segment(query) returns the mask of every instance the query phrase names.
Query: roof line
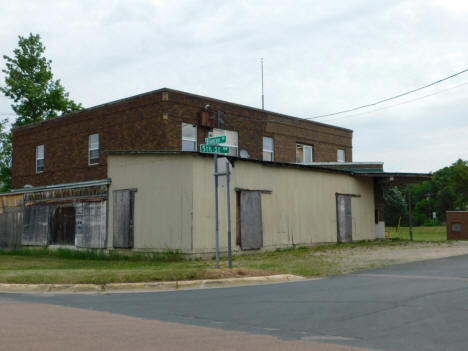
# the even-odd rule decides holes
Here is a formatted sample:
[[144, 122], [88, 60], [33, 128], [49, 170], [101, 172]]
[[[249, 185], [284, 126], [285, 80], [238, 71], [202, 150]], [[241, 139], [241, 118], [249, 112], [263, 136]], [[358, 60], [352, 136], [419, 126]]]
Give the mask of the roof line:
[[353, 130], [328, 124], [322, 122], [312, 121], [302, 118], [262, 109], [250, 106], [227, 101], [182, 91], [165, 87], [162, 88], [143, 93], [138, 94], [97, 105], [61, 115], [53, 118], [25, 125], [11, 128], [14, 130], [18, 130], [32, 128], [44, 123], [57, 120], [64, 117], [69, 117], [87, 112], [104, 107], [120, 103], [142, 97], [167, 91], [172, 93], [185, 95], [204, 100], [226, 104], [260, 112], [267, 114], [272, 114], [281, 117], [313, 124], [320, 125], [352, 133]]

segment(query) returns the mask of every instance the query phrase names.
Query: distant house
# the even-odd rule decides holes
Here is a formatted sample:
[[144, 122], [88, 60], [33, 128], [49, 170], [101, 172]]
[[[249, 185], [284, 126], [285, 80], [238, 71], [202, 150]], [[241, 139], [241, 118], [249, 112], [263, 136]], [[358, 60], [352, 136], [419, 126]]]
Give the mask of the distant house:
[[[178, 249], [190, 254], [212, 253], [214, 249], [214, 200], [212, 156], [197, 153], [205, 137], [225, 135], [230, 151], [228, 157], [232, 164], [231, 201], [233, 244], [237, 251], [252, 249], [267, 249], [324, 242], [347, 241], [384, 237], [383, 187], [420, 181], [430, 178], [425, 174], [410, 174], [384, 173], [382, 162], [352, 163], [352, 134], [350, 130], [168, 89], [155, 91], [91, 108], [54, 119], [14, 129], [12, 181], [14, 190], [1, 196], [6, 204], [0, 211], [0, 219], [16, 230], [0, 230], [0, 246], [3, 231], [6, 246], [16, 244], [40, 246], [65, 245], [88, 248], [152, 250]], [[15, 217], [7, 217], [6, 212], [20, 213]], [[220, 199], [221, 207], [227, 202]]]

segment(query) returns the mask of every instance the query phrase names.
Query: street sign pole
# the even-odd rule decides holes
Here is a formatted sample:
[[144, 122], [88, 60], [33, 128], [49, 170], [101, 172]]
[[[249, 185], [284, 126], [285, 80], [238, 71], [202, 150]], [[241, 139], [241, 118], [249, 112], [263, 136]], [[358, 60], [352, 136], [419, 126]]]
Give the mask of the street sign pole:
[[219, 223], [218, 202], [218, 174], [217, 155], [215, 152], [214, 157], [214, 166], [215, 188], [215, 208], [216, 218], [215, 222], [216, 222], [215, 226], [216, 226], [215, 232], [216, 248], [216, 268], [219, 268]]
[[226, 179], [227, 201], [227, 205], [228, 227], [228, 254], [229, 268], [232, 268], [232, 258], [231, 237], [231, 220], [230, 199], [230, 174], [229, 163], [226, 158]]
[[214, 169], [215, 191], [215, 230], [216, 252], [216, 268], [219, 268], [220, 255], [219, 250], [219, 203], [218, 196], [219, 176], [226, 176], [227, 186], [227, 195], [228, 229], [228, 246], [229, 268], [232, 268], [231, 230], [230, 195], [230, 173], [229, 162], [226, 158], [226, 171], [218, 172], [218, 154], [229, 154], [230, 150], [230, 146], [218, 145], [226, 142], [226, 136], [213, 137], [205, 138], [205, 144], [200, 144], [200, 152], [205, 153], [213, 153], [214, 157]]

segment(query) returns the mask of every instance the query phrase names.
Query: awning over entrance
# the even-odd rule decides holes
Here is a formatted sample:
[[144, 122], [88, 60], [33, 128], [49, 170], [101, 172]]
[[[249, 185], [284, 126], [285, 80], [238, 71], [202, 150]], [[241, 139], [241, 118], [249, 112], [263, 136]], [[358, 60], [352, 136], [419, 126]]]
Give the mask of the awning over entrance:
[[423, 182], [432, 178], [432, 174], [420, 173], [410, 173], [388, 172], [353, 172], [353, 175], [360, 177], [367, 177], [374, 178], [375, 183], [386, 187], [390, 187]]

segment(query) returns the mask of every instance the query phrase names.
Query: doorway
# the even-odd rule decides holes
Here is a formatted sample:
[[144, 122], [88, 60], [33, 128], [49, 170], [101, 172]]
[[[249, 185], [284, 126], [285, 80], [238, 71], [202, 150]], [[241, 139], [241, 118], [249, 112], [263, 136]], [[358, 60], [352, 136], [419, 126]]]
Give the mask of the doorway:
[[344, 242], [352, 242], [352, 218], [351, 199], [351, 195], [336, 194], [337, 220], [337, 241], [341, 243]]
[[241, 248], [243, 250], [259, 249], [263, 247], [263, 229], [262, 216], [261, 195], [260, 191], [249, 191], [241, 191], [237, 192], [237, 243]]
[[75, 245], [75, 207], [57, 207], [54, 211], [51, 222], [51, 244], [58, 245]]

